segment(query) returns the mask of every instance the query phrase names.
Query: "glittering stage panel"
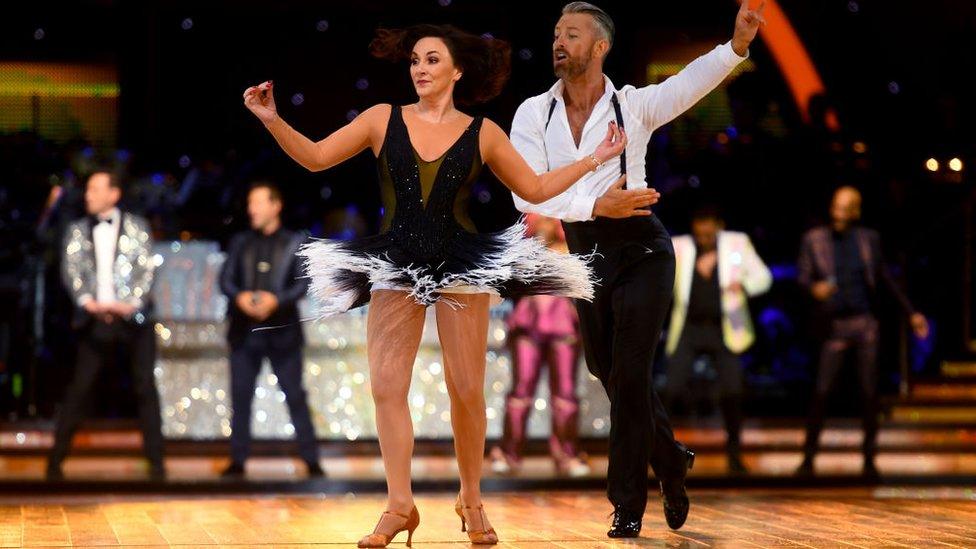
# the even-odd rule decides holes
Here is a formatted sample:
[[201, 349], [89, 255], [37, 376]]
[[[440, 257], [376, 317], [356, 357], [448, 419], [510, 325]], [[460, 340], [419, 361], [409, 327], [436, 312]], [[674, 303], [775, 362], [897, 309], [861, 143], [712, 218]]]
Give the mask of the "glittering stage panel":
[[[159, 269], [154, 294], [160, 318], [155, 326], [160, 349], [155, 372], [161, 399], [164, 435], [171, 438], [212, 439], [230, 436], [231, 401], [224, 317], [227, 304], [215, 285], [223, 257], [215, 243], [204, 242], [158, 244], [155, 259]], [[305, 322], [306, 337], [304, 379], [316, 432], [320, 438], [353, 440], [376, 437], [374, 410], [371, 400], [365, 342], [366, 307], [323, 321]], [[409, 404], [417, 438], [447, 438], [451, 436], [448, 398], [433, 308], [427, 314], [424, 334], [414, 367]], [[511, 384], [511, 358], [507, 345], [504, 318], [511, 306], [506, 303], [492, 309], [487, 356], [486, 398], [489, 437], [501, 436], [505, 396]], [[283, 395], [266, 360], [254, 392], [252, 433], [256, 438], [287, 439], [295, 436]], [[581, 436], [605, 436], [609, 431], [609, 405], [598, 381], [579, 367], [580, 427]], [[531, 437], [546, 437], [550, 434], [547, 380], [542, 379], [528, 430]], [[313, 316], [307, 304], [303, 304], [303, 317]]]

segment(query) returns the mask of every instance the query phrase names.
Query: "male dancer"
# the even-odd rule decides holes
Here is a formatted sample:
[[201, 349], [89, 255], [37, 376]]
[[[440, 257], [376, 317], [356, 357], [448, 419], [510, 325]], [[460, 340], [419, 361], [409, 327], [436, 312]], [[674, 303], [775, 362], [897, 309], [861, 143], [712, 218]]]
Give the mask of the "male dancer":
[[665, 519], [673, 530], [682, 527], [690, 507], [683, 483], [695, 455], [675, 440], [665, 411], [652, 386], [651, 367], [673, 291], [675, 261], [670, 237], [661, 222], [645, 208], [658, 201], [658, 192], [646, 188], [644, 159], [651, 132], [681, 114], [718, 85], [747, 54], [747, 50], [762, 23], [763, 2], [753, 11], [746, 0], [737, 14], [733, 39], [699, 58], [660, 85], [617, 89], [603, 73], [603, 62], [613, 43], [614, 23], [602, 9], [583, 1], [566, 4], [553, 34], [553, 63], [558, 82], [544, 94], [526, 100], [515, 113], [510, 139], [529, 164], [539, 173], [579, 160], [582, 151], [591, 150], [612, 120], [629, 134], [627, 149], [618, 163], [612, 161], [581, 180], [564, 193], [540, 205], [531, 205], [515, 197], [515, 205], [522, 211], [538, 213], [563, 220], [570, 250], [575, 253], [599, 252], [592, 264], [601, 282], [593, 302], [577, 304], [588, 368], [600, 379], [611, 401], [611, 428], [609, 446], [608, 497], [614, 506], [614, 519], [608, 537], [638, 537], [647, 500], [648, 462], [661, 482]]

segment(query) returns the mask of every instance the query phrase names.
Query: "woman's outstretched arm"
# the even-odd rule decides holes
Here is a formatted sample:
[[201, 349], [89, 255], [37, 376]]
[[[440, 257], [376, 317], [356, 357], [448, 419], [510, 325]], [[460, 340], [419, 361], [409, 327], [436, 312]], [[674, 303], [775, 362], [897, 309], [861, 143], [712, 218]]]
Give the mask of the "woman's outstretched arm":
[[244, 104], [265, 126], [284, 151], [295, 161], [310, 171], [321, 171], [336, 165], [370, 147], [378, 154], [382, 142], [385, 124], [388, 119], [391, 107], [385, 103], [372, 107], [358, 116], [351, 122], [318, 142], [313, 141], [290, 126], [278, 115], [273, 96], [273, 84], [269, 81], [256, 86], [249, 87], [243, 94]]
[[482, 132], [482, 157], [502, 183], [519, 197], [530, 203], [536, 204], [563, 193], [577, 181], [609, 160], [620, 155], [626, 145], [626, 133], [613, 122], [609, 125], [606, 137], [592, 154], [578, 161], [545, 173], [536, 174], [516, 150], [506, 134], [493, 121], [485, 120]]

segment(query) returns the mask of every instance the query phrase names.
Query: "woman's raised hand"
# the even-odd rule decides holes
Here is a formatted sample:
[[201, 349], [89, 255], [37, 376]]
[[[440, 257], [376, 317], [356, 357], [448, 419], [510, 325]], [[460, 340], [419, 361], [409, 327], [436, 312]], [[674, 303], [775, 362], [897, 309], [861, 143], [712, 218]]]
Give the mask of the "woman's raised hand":
[[277, 116], [276, 106], [273, 96], [273, 81], [267, 81], [256, 86], [252, 86], [246, 89], [243, 95], [244, 105], [265, 124], [269, 124], [274, 121]]
[[600, 164], [618, 156], [624, 151], [627, 143], [626, 132], [613, 121], [608, 124], [608, 130], [605, 138], [593, 153], [593, 155]]

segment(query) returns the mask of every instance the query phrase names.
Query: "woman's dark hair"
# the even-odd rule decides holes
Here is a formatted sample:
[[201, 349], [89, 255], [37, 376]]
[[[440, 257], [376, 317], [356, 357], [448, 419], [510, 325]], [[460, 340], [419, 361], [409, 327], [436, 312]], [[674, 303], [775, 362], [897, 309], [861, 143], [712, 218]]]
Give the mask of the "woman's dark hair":
[[484, 103], [499, 95], [510, 75], [511, 67], [511, 48], [509, 42], [488, 36], [478, 36], [461, 30], [451, 25], [439, 25], [421, 24], [402, 29], [378, 29], [370, 45], [370, 53], [378, 58], [392, 61], [409, 60], [414, 46], [421, 38], [434, 37], [444, 40], [456, 67], [464, 74], [456, 84], [454, 92], [455, 101], [464, 105]]

